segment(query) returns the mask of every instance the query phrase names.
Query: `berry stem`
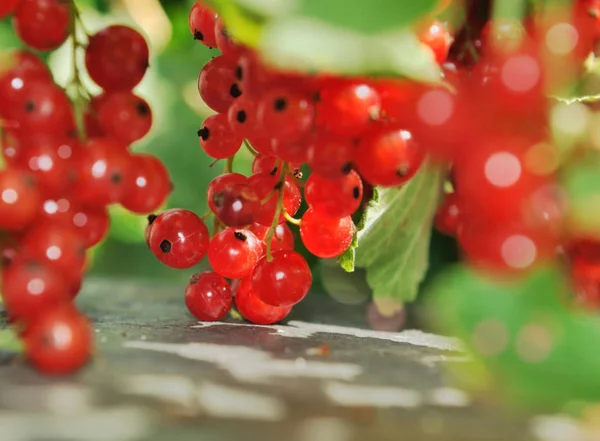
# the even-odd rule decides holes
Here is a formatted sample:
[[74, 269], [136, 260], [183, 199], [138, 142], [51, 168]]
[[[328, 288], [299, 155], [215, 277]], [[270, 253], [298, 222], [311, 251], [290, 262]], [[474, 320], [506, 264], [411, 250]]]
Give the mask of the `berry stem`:
[[204, 220], [208, 218], [212, 213], [212, 212], [210, 209], [204, 213], [201, 217], [202, 220]]
[[228, 158], [227, 159], [225, 166], [225, 173], [232, 173], [233, 171], [233, 167], [235, 156], [236, 155], [233, 155]]
[[69, 3], [71, 18], [69, 31], [72, 41], [72, 48], [71, 48], [73, 75], [71, 80], [69, 86], [74, 89], [73, 107], [75, 116], [77, 133], [80, 140], [84, 141], [86, 137], [85, 132], [85, 128], [84, 115], [90, 95], [83, 84], [80, 71], [77, 60], [77, 49], [83, 45], [78, 41], [77, 30], [77, 26], [80, 25], [85, 33], [79, 11], [74, 0]]
[[281, 176], [276, 186], [279, 190], [276, 207], [272, 223], [268, 231], [264, 240], [266, 244], [266, 257], [268, 262], [272, 261], [271, 244], [272, 239], [275, 233], [276, 229], [279, 224], [279, 219], [283, 211], [285, 217], [285, 211], [283, 205], [285, 190], [285, 181], [287, 174], [288, 164], [284, 162], [281, 163], [282, 171]]
[[297, 219], [288, 214], [284, 209], [283, 211], [283, 215], [287, 222], [288, 222], [299, 227], [301, 223], [301, 219]]
[[246, 148], [254, 158], [255, 157], [258, 155], [258, 152], [255, 150], [254, 149], [246, 139], [244, 139], [243, 143]]

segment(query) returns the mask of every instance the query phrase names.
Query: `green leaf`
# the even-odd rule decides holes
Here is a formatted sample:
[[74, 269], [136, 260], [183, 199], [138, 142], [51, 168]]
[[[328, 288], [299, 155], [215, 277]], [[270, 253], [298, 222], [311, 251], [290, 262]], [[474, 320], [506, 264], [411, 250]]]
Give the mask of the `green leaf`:
[[367, 282], [372, 289], [374, 298], [392, 298], [401, 302], [414, 300], [417, 294], [419, 285], [425, 274], [428, 264], [428, 252], [432, 221], [440, 197], [443, 180], [443, 173], [441, 168], [425, 165], [414, 178], [402, 187], [379, 189], [378, 203], [368, 210], [363, 229], [358, 232], [355, 265], [365, 269], [367, 273]]
[[21, 341], [11, 329], [2, 329], [0, 332], [0, 351], [11, 352], [22, 352], [23, 346]]
[[370, 298], [371, 294], [371, 290], [366, 281], [366, 276], [363, 270], [355, 271], [351, 273], [347, 272], [337, 264], [335, 260], [323, 259], [319, 261], [319, 269], [323, 287], [330, 296], [342, 304], [358, 304], [367, 302]]

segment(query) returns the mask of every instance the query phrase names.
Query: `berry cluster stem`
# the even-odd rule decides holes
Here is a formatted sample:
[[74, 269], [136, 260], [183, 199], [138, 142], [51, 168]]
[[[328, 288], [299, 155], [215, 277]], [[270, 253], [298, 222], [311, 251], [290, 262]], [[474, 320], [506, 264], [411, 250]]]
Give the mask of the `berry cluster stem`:
[[87, 35], [82, 22], [79, 10], [76, 5], [74, 0], [69, 2], [71, 19], [69, 27], [69, 32], [72, 42], [71, 52], [72, 58], [72, 78], [69, 85], [74, 91], [73, 104], [76, 122], [77, 133], [80, 140], [85, 140], [85, 128], [84, 115], [87, 104], [90, 98], [90, 94], [85, 87], [81, 79], [81, 72], [77, 60], [77, 50], [84, 45], [78, 40], [77, 31], [79, 25]]
[[276, 186], [279, 192], [277, 199], [276, 207], [272, 223], [269, 229], [265, 238], [266, 248], [266, 257], [268, 262], [272, 261], [271, 246], [271, 242], [274, 235], [277, 227], [279, 224], [279, 220], [283, 211], [285, 217], [285, 211], [283, 205], [285, 189], [285, 180], [287, 176], [287, 172], [288, 168], [287, 163], [283, 162], [281, 164], [281, 176]]

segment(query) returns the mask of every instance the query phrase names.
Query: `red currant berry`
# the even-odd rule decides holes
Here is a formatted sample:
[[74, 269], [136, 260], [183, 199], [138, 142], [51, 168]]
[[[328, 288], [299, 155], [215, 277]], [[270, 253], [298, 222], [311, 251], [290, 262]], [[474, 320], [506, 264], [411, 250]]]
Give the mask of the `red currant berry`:
[[104, 133], [108, 136], [119, 140], [129, 145], [130, 144], [141, 139], [148, 134], [152, 125], [152, 112], [147, 102], [143, 99], [130, 92], [115, 92], [107, 95], [99, 107], [98, 114], [99, 123]]
[[209, 184], [207, 191], [207, 199], [209, 207], [213, 213], [217, 211], [217, 206], [215, 202], [215, 195], [223, 191], [232, 186], [237, 185], [242, 185], [246, 183], [247, 179], [245, 176], [238, 173], [225, 173], [214, 178]]
[[356, 162], [362, 177], [372, 185], [387, 186], [395, 186], [405, 183], [415, 175], [424, 159], [425, 153], [421, 145], [414, 140], [409, 131], [382, 127], [375, 130], [362, 138], [359, 144], [356, 157]]
[[213, 272], [206, 272], [192, 275], [185, 291], [185, 302], [189, 312], [195, 317], [202, 321], [217, 321], [223, 318], [230, 310], [233, 302], [233, 298], [230, 286], [222, 276]]
[[381, 99], [377, 91], [367, 84], [351, 84], [340, 82], [321, 91], [320, 100], [317, 105], [317, 125], [333, 135], [348, 138], [352, 138], [360, 136], [369, 129], [372, 122], [378, 120], [381, 109]]
[[162, 263], [172, 268], [182, 269], [189, 268], [199, 263], [205, 256], [209, 247], [209, 239], [210, 235], [204, 221], [191, 211], [180, 209], [171, 209], [160, 214], [152, 221], [149, 240], [150, 249]]
[[260, 206], [260, 200], [253, 190], [248, 185], [248, 179], [241, 175], [234, 173], [229, 173], [215, 178], [209, 185], [207, 193], [209, 206], [213, 212], [222, 223], [228, 226], [240, 228], [248, 225], [253, 222], [255, 212]]
[[0, 228], [7, 230], [20, 230], [30, 225], [34, 220], [38, 212], [41, 201], [40, 195], [34, 180], [32, 176], [18, 169], [9, 168], [0, 171]]
[[219, 56], [206, 63], [200, 73], [198, 80], [198, 90], [201, 98], [209, 107], [219, 113], [226, 113], [234, 100], [242, 95], [242, 92], [235, 77], [235, 63], [224, 56]]
[[303, 139], [292, 141], [283, 141], [279, 139], [273, 139], [272, 146], [273, 153], [280, 159], [286, 162], [297, 164], [300, 164], [308, 162], [313, 141], [312, 137], [307, 136]]
[[78, 178], [73, 193], [75, 199], [84, 204], [100, 206], [120, 202], [130, 189], [132, 184], [133, 163], [132, 156], [127, 150], [125, 144], [110, 138], [96, 138], [88, 141], [75, 155], [75, 164], [78, 171]]
[[16, 162], [22, 167], [30, 172], [35, 178], [44, 197], [51, 198], [58, 197], [63, 194], [67, 188], [76, 178], [73, 166], [73, 157], [75, 145], [70, 139], [59, 137], [37, 136], [28, 139], [23, 142], [22, 149], [23, 150]]
[[35, 226], [27, 231], [20, 242], [20, 255], [27, 260], [33, 260], [55, 268], [63, 274], [70, 280], [79, 278], [84, 267], [86, 257], [85, 248], [85, 244], [80, 236], [73, 227], [69, 228], [59, 224], [44, 223]]
[[354, 234], [356, 229], [350, 216], [337, 219], [325, 216], [310, 208], [303, 215], [300, 227], [300, 232], [301, 238], [306, 248], [313, 254], [318, 257], [325, 258], [331, 258], [339, 256], [345, 252], [350, 246], [353, 240]]
[[447, 58], [453, 39], [445, 24], [435, 20], [425, 31], [421, 33], [420, 38], [421, 42], [428, 46], [433, 52], [437, 63], [442, 64]]
[[[283, 223], [276, 226], [271, 241], [271, 251], [272, 253], [276, 251], [283, 250], [293, 251], [294, 247], [294, 236], [287, 224]], [[254, 223], [250, 226], [249, 230], [255, 234], [258, 239], [262, 242], [263, 247], [263, 251], [262, 255], [266, 254], [266, 239], [270, 228], [256, 223]]]
[[323, 177], [335, 180], [347, 175], [352, 170], [358, 145], [353, 140], [326, 136], [317, 136], [313, 144], [309, 145], [308, 156], [308, 163], [313, 173], [318, 174]]
[[277, 307], [266, 304], [257, 296], [256, 291], [253, 289], [251, 277], [248, 277], [241, 280], [235, 294], [235, 305], [242, 316], [251, 323], [262, 325], [269, 325], [283, 320], [290, 312], [293, 307]]
[[172, 186], [169, 174], [165, 166], [157, 157], [147, 154], [132, 155], [132, 170], [131, 177], [133, 184], [124, 195], [121, 201], [123, 207], [132, 212], [140, 214], [145, 214], [153, 212], [159, 209], [164, 205], [172, 190]]
[[252, 173], [256, 174], [264, 172], [271, 174], [275, 177], [278, 173], [277, 166], [278, 159], [274, 156], [270, 156], [259, 153], [254, 159], [252, 165]]
[[220, 50], [223, 55], [237, 62], [238, 59], [245, 53], [246, 49], [245, 47], [235, 42], [221, 20], [217, 20], [215, 26], [215, 37], [218, 49]]
[[48, 51], [56, 49], [66, 41], [69, 35], [70, 14], [68, 3], [61, 0], [20, 0], [19, 4], [16, 10], [13, 22], [15, 31], [18, 36], [27, 46], [40, 51]]
[[251, 232], [247, 230], [237, 230], [232, 228], [228, 228], [215, 235], [211, 241], [208, 252], [208, 256], [210, 264], [214, 271], [224, 277], [234, 279], [242, 278], [250, 275], [254, 269], [261, 256], [261, 244], [257, 237]]
[[32, 322], [26, 332], [25, 343], [27, 357], [36, 369], [47, 375], [65, 375], [72, 374], [88, 362], [92, 352], [93, 336], [91, 326], [85, 317], [79, 313], [71, 306], [60, 306], [47, 311], [36, 320]]
[[351, 171], [349, 174], [337, 180], [332, 180], [326, 179], [316, 174], [311, 175], [306, 183], [305, 190], [305, 198], [308, 205], [317, 212], [326, 216], [336, 218], [341, 218], [353, 214], [359, 207], [362, 200], [363, 188], [361, 178], [355, 171]]
[[258, 119], [258, 123], [266, 133], [273, 138], [283, 142], [289, 142], [296, 141], [303, 137], [313, 125], [314, 115], [314, 109], [310, 102], [303, 96], [284, 89], [272, 89], [263, 94], [257, 105]]
[[34, 319], [43, 314], [46, 310], [70, 299], [67, 282], [62, 275], [53, 268], [34, 261], [29, 261], [18, 258], [2, 270], [2, 295], [6, 309], [12, 318], [18, 320], [27, 320]]
[[200, 42], [209, 48], [213, 48], [217, 46], [215, 35], [215, 30], [216, 22], [218, 18], [218, 14], [211, 8], [202, 1], [196, 1], [190, 12], [189, 19], [189, 28], [195, 40]]
[[140, 33], [129, 27], [120, 25], [114, 25], [106, 28], [91, 37], [87, 46], [85, 59], [88, 72], [91, 78], [106, 91], [126, 91], [131, 90], [141, 82], [149, 66], [149, 49], [145, 39]]
[[243, 141], [243, 138], [234, 133], [228, 123], [226, 115], [222, 114], [216, 114], [207, 118], [198, 133], [200, 145], [206, 154], [214, 158], [223, 159], [233, 156], [240, 148]]
[[13, 108], [24, 101], [22, 97], [24, 93], [28, 88], [28, 83], [40, 80], [52, 83], [53, 80], [50, 72], [41, 59], [32, 53], [25, 51], [14, 51], [8, 54], [7, 59], [2, 61], [2, 65], [0, 68], [0, 116], [8, 117]]
[[[254, 214], [254, 222], [268, 226], [272, 224], [276, 209], [281, 183], [277, 178], [268, 173], [259, 173], [248, 178], [248, 184], [255, 194], [260, 202], [260, 205]], [[283, 186], [284, 190], [283, 201], [283, 207], [288, 214], [292, 216], [299, 210], [302, 200], [301, 192], [298, 186], [290, 177], [285, 179]], [[279, 220], [279, 224], [286, 221], [282, 213]]]
[[[256, 107], [257, 103], [252, 99], [245, 95], [243, 95], [232, 103], [227, 112], [227, 117], [230, 127], [237, 136], [256, 140], [256, 138], [264, 138], [255, 135], [258, 133], [258, 123], [256, 115], [257, 111]], [[257, 150], [262, 152], [264, 150]]]
[[295, 305], [299, 302], [307, 295], [312, 283], [312, 277], [310, 269], [305, 259], [299, 254], [293, 251], [282, 250], [273, 253], [271, 262], [265, 257], [257, 264], [252, 277], [252, 286], [259, 299], [269, 305], [280, 307], [287, 307]]
[[435, 218], [435, 226], [437, 230], [446, 235], [452, 236], [456, 235], [460, 224], [460, 212], [459, 199], [456, 193], [451, 193], [446, 195], [442, 204], [438, 209]]
[[1, 19], [13, 13], [17, 6], [20, 1], [21, 0], [6, 0], [1, 4], [0, 5], [0, 19]]

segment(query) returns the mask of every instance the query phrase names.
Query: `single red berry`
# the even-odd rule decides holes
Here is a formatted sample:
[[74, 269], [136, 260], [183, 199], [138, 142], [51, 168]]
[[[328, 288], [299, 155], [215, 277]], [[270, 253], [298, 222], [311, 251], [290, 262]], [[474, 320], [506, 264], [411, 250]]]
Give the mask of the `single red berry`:
[[12, 168], [8, 168], [0, 171], [0, 228], [7, 230], [20, 230], [30, 225], [36, 217], [41, 203], [41, 198], [36, 185], [35, 181], [32, 176], [21, 170]]
[[313, 143], [309, 146], [308, 155], [308, 164], [313, 172], [325, 178], [336, 180], [348, 174], [352, 170], [357, 150], [357, 143], [353, 140], [329, 136], [317, 136]]
[[[254, 192], [259, 200], [260, 204], [254, 215], [254, 222], [268, 226], [272, 224], [276, 209], [280, 188], [282, 185], [278, 178], [268, 173], [260, 173], [251, 176], [248, 180], [248, 185]], [[289, 215], [293, 216], [299, 210], [302, 200], [302, 195], [298, 185], [289, 177], [283, 182], [283, 208]], [[285, 219], [282, 213], [280, 216], [279, 223], [283, 223]]]
[[70, 300], [68, 283], [62, 274], [50, 266], [34, 261], [18, 258], [9, 265], [3, 268], [1, 288], [5, 307], [11, 317], [17, 320], [28, 320], [37, 318], [56, 305]]
[[434, 21], [431, 25], [426, 28], [419, 36], [421, 42], [428, 46], [433, 52], [437, 63], [441, 64], [447, 59], [449, 51], [453, 41], [453, 37], [448, 30], [446, 25], [438, 21]]
[[216, 114], [208, 117], [205, 121], [203, 125], [198, 132], [200, 146], [206, 154], [214, 158], [223, 159], [231, 157], [240, 149], [243, 138], [234, 133], [228, 123], [226, 115], [222, 114]]
[[244, 227], [253, 222], [255, 212], [260, 206], [260, 201], [257, 195], [248, 185], [248, 180], [245, 176], [235, 173], [227, 173], [216, 178], [210, 183], [207, 192], [207, 196], [209, 207], [221, 222], [228, 226], [237, 228]]
[[73, 159], [74, 151], [76, 147], [74, 141], [64, 137], [34, 136], [23, 141], [22, 146], [22, 152], [16, 162], [23, 168], [29, 171], [36, 180], [39, 188], [44, 197], [49, 198], [59, 197], [64, 194], [66, 190], [74, 181], [76, 177], [74, 167]]
[[405, 183], [415, 175], [424, 159], [425, 153], [421, 145], [414, 140], [410, 132], [405, 130], [382, 127], [376, 129], [360, 140], [356, 156], [356, 163], [362, 177], [372, 185], [387, 186], [395, 186]]
[[130, 27], [119, 25], [114, 25], [106, 28], [90, 37], [86, 52], [85, 60], [87, 69], [90, 76], [96, 83], [106, 91], [126, 91], [131, 90], [141, 82], [149, 66], [149, 49], [145, 39], [140, 33]]
[[251, 277], [246, 277], [240, 281], [235, 294], [235, 305], [242, 316], [251, 323], [262, 325], [269, 325], [283, 320], [290, 312], [293, 307], [278, 307], [269, 305], [263, 302], [257, 295], [252, 285]]
[[185, 291], [185, 302], [189, 312], [195, 317], [202, 321], [217, 321], [223, 318], [230, 310], [233, 302], [233, 298], [230, 286], [222, 276], [213, 272], [205, 272], [192, 275]]
[[20, 0], [16, 10], [13, 21], [15, 32], [26, 45], [34, 49], [41, 51], [48, 51], [56, 49], [66, 41], [69, 35], [70, 13], [68, 3], [61, 0]]
[[108, 94], [99, 107], [98, 112], [98, 120], [103, 132], [108, 136], [119, 140], [129, 145], [147, 135], [151, 128], [152, 124], [152, 112], [150, 107], [146, 101], [130, 92], [117, 92]]
[[[271, 252], [282, 250], [294, 251], [294, 236], [287, 224], [283, 223], [278, 225], [277, 225], [271, 239]], [[250, 227], [249, 230], [254, 233], [257, 238], [262, 242], [263, 251], [261, 255], [266, 254], [266, 239], [270, 228], [254, 222]]]
[[451, 236], [456, 235], [460, 224], [460, 207], [458, 197], [456, 193], [451, 193], [446, 195], [441, 206], [438, 209], [435, 218], [435, 228], [442, 233]]
[[214, 271], [224, 277], [234, 279], [242, 278], [250, 275], [254, 269], [261, 256], [261, 244], [257, 237], [251, 232], [247, 230], [238, 230], [231, 228], [227, 228], [214, 236], [210, 243], [208, 254], [210, 264]]
[[189, 28], [195, 40], [200, 42], [209, 48], [213, 48], [217, 46], [215, 35], [215, 27], [218, 16], [216, 12], [202, 1], [201, 0], [195, 2], [190, 12], [189, 19]]
[[1, 19], [13, 13], [17, 6], [20, 1], [21, 0], [4, 0], [0, 5], [0, 19]]
[[220, 50], [223, 55], [237, 62], [238, 59], [246, 52], [246, 48], [242, 45], [234, 41], [231, 36], [224, 24], [222, 20], [217, 20], [215, 25], [215, 29], [214, 33], [218, 49]]
[[309, 131], [313, 125], [314, 117], [314, 107], [307, 98], [301, 95], [285, 89], [271, 89], [264, 93], [257, 105], [257, 113], [258, 123], [264, 131], [274, 138], [284, 143], [289, 142], [297, 141], [303, 137]]
[[252, 286], [257, 296], [264, 302], [269, 305], [280, 307], [287, 307], [295, 305], [299, 302], [307, 295], [312, 283], [312, 277], [310, 269], [305, 259], [300, 254], [293, 251], [281, 250], [273, 253], [270, 262], [266, 257], [260, 260], [256, 267], [252, 276]]
[[25, 100], [21, 97], [28, 88], [28, 83], [39, 80], [53, 83], [52, 75], [42, 60], [34, 54], [21, 50], [10, 52], [0, 67], [0, 116], [8, 118], [13, 108]]
[[131, 177], [133, 172], [133, 162], [132, 155], [127, 150], [125, 144], [112, 138], [95, 138], [88, 141], [75, 155], [75, 165], [78, 172], [77, 182], [73, 190], [73, 195], [76, 200], [86, 205], [107, 205], [121, 201], [133, 184]]
[[337, 219], [328, 217], [323, 215], [311, 208], [309, 208], [303, 215], [300, 227], [300, 232], [301, 238], [306, 248], [313, 254], [318, 257], [325, 258], [331, 258], [339, 256], [345, 252], [351, 245], [356, 229], [350, 216]]
[[333, 135], [347, 138], [351, 138], [360, 136], [369, 129], [372, 122], [378, 120], [381, 109], [381, 99], [377, 91], [367, 84], [339, 82], [321, 91], [320, 100], [317, 105], [317, 125]]
[[25, 83], [26, 87], [19, 95], [19, 101], [8, 113], [7, 118], [17, 122], [20, 133], [30, 133], [63, 136], [67, 136], [74, 126], [74, 118], [71, 103], [63, 90], [47, 80], [38, 80]]
[[[263, 136], [257, 136], [257, 134], [261, 134], [258, 124], [257, 113], [257, 102], [246, 95], [243, 95], [234, 101], [229, 108], [227, 114], [227, 118], [230, 126], [234, 133], [239, 137], [252, 139], [263, 138]], [[264, 150], [258, 150], [262, 152]]]
[[278, 160], [276, 156], [271, 156], [260, 153], [254, 157], [252, 165], [252, 173], [256, 174], [264, 172], [272, 174], [274, 176], [278, 174], [277, 164]]
[[291, 141], [284, 141], [280, 139], [272, 139], [272, 151], [278, 158], [286, 162], [297, 164], [307, 163], [310, 157], [310, 154], [314, 140], [312, 136], [308, 135], [302, 139]]
[[120, 201], [123, 207], [130, 211], [140, 214], [145, 214], [153, 212], [159, 209], [164, 205], [172, 190], [172, 186], [169, 174], [164, 164], [157, 157], [147, 154], [137, 154], [132, 156], [132, 171], [130, 177], [133, 183]]
[[38, 319], [32, 322], [26, 332], [25, 343], [27, 357], [36, 369], [47, 375], [66, 375], [74, 373], [87, 363], [91, 355], [93, 340], [92, 330], [89, 321], [71, 306], [61, 306], [49, 310]]
[[233, 102], [243, 94], [235, 75], [236, 64], [231, 60], [223, 56], [218, 56], [206, 63], [202, 69], [198, 78], [198, 90], [201, 98], [209, 107], [219, 113], [226, 113]]
[[352, 170], [350, 173], [337, 180], [332, 180], [324, 178], [317, 174], [312, 174], [307, 181], [304, 190], [304, 194], [307, 204], [314, 210], [326, 216], [336, 218], [341, 218], [353, 214], [359, 207], [362, 201], [363, 187], [359, 174]]
[[70, 228], [59, 224], [46, 223], [42, 223], [28, 230], [20, 241], [20, 254], [24, 259], [37, 261], [45, 265], [47, 265], [61, 272], [70, 280], [77, 279], [81, 274], [85, 263], [86, 255], [86, 250], [84, 242], [79, 234], [76, 232], [74, 227]]
[[150, 248], [156, 257], [164, 264], [172, 268], [181, 269], [189, 268], [199, 263], [205, 256], [209, 247], [209, 239], [210, 235], [204, 221], [191, 211], [180, 209], [172, 209], [159, 214], [151, 223], [149, 242]]

